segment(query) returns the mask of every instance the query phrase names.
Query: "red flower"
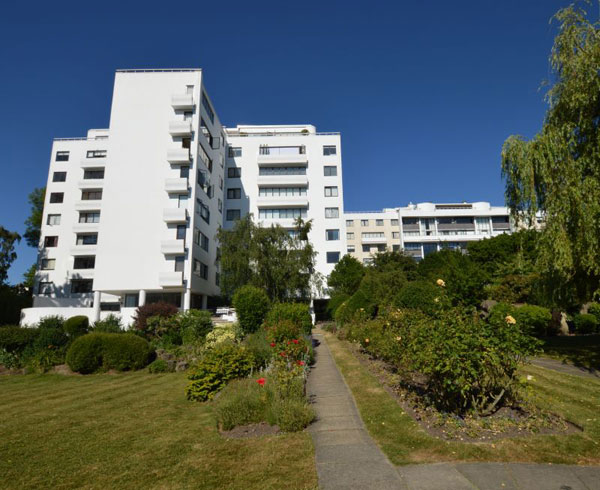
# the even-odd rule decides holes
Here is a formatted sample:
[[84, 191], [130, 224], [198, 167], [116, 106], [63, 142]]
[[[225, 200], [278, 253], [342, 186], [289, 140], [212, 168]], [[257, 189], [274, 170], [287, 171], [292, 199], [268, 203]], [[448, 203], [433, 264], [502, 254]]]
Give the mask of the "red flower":
[[295, 344], [297, 344], [300, 342], [296, 339], [294, 339], [291, 341]]
[[301, 360], [298, 360], [297, 363], [299, 366], [304, 366], [305, 364], [305, 362]]
[[276, 343], [275, 342], [271, 342], [270, 345], [271, 347], [275, 347], [276, 345]]
[[255, 381], [261, 386], [264, 386], [266, 381], [265, 378], [260, 378]]
[[280, 352], [280, 354], [279, 355], [283, 357], [287, 356], [286, 355], [286, 353], [284, 352]]

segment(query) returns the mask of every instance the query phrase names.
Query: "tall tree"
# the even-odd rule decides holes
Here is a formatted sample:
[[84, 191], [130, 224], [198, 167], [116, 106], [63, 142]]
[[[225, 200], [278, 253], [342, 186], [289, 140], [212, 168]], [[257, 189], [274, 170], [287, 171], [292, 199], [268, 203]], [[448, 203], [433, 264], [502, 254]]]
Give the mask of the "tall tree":
[[314, 262], [316, 254], [308, 239], [311, 223], [298, 220], [293, 234], [280, 226], [260, 227], [253, 222], [250, 214], [236, 222], [232, 230], [219, 230], [218, 234], [221, 250], [221, 289], [224, 296], [231, 297], [236, 290], [247, 283], [264, 289], [272, 300], [310, 299], [315, 277]]
[[600, 76], [600, 35], [598, 22], [590, 22], [585, 11], [570, 6], [559, 11], [553, 18], [560, 24], [550, 56], [550, 64], [553, 76], [547, 96], [548, 109], [540, 132], [530, 141], [521, 136], [511, 136], [505, 141], [502, 152], [502, 173], [506, 181], [505, 196], [514, 218], [532, 223], [539, 211], [545, 218], [545, 225], [537, 244], [537, 268], [547, 280], [553, 301], [565, 305], [577, 301], [583, 301], [600, 292]]
[[342, 258], [335, 266], [328, 278], [328, 284], [329, 292], [331, 296], [342, 294], [349, 296], [353, 295], [358, 289], [365, 274], [365, 268], [362, 263], [350, 255], [346, 254]]
[[0, 286], [5, 285], [8, 277], [8, 271], [12, 263], [16, 259], [17, 255], [15, 248], [15, 244], [19, 242], [21, 238], [19, 234], [15, 232], [10, 232], [0, 225]]
[[40, 238], [44, 203], [46, 189], [44, 188], [36, 188], [29, 194], [28, 199], [30, 206], [30, 215], [25, 222], [26, 228], [23, 236], [29, 246], [37, 248], [38, 247]]

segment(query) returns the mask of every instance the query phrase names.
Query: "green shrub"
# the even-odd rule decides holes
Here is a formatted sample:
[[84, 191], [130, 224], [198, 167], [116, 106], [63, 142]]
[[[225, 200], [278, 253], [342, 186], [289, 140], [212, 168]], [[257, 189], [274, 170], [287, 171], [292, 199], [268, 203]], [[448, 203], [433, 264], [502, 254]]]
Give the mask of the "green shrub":
[[151, 340], [155, 341], [155, 343], [166, 347], [180, 345], [182, 344], [182, 333], [177, 319], [177, 315], [167, 317], [159, 316], [154, 316], [147, 318], [146, 322], [145, 337]]
[[79, 336], [86, 334], [88, 331], [89, 325], [89, 321], [88, 317], [83, 315], [71, 317], [64, 322], [63, 327], [63, 331], [68, 335], [69, 339], [73, 339]]
[[38, 334], [32, 346], [37, 350], [44, 349], [53, 349], [65, 347], [69, 341], [68, 337], [61, 328], [59, 329], [52, 327], [40, 327], [38, 330]]
[[594, 316], [597, 320], [600, 325], [600, 303], [593, 303], [589, 306], [588, 310], [588, 314], [590, 314]]
[[267, 382], [264, 387], [259, 385], [254, 379], [242, 379], [238, 380], [234, 380], [228, 383], [215, 401], [215, 413], [219, 427], [223, 430], [230, 430], [237, 426], [261, 422], [266, 420], [269, 406]]
[[8, 369], [12, 369], [20, 367], [20, 360], [18, 355], [14, 352], [10, 352], [3, 348], [0, 348], [0, 366], [3, 366]]
[[587, 314], [579, 314], [574, 317], [573, 321], [575, 328], [575, 332], [578, 334], [591, 334], [596, 332], [598, 328], [598, 321], [594, 315], [589, 313]]
[[426, 281], [420, 280], [407, 283], [398, 293], [395, 298], [394, 305], [399, 308], [408, 308], [418, 310], [430, 315], [434, 314], [440, 310], [440, 304], [442, 300], [443, 292], [440, 286], [436, 285], [433, 281]]
[[343, 303], [351, 297], [347, 294], [343, 293], [339, 293], [331, 297], [328, 302], [327, 306], [327, 310], [332, 319], [334, 318], [336, 312], [339, 307]]
[[204, 401], [213, 397], [230, 380], [247, 376], [252, 370], [254, 363], [252, 355], [245, 347], [231, 343], [222, 343], [211, 349], [207, 350], [202, 358], [192, 367], [188, 376], [190, 382], [186, 389], [186, 395], [189, 400]]
[[171, 372], [170, 371], [168, 364], [165, 360], [161, 359], [155, 359], [153, 362], [148, 365], [148, 371], [153, 374], [163, 373], [167, 372]]
[[262, 324], [270, 308], [270, 301], [265, 291], [250, 285], [246, 285], [238, 289], [233, 297], [233, 304], [242, 331], [246, 334], [254, 332], [258, 330]]
[[496, 301], [510, 303], [525, 303], [532, 300], [534, 295], [534, 288], [539, 278], [538, 274], [509, 274], [501, 277], [499, 283], [491, 288], [490, 297]]
[[244, 344], [248, 350], [253, 356], [256, 368], [263, 368], [268, 365], [273, 355], [273, 349], [269, 344], [266, 330], [262, 329], [247, 336], [244, 342]]
[[225, 324], [217, 324], [206, 336], [205, 341], [205, 345], [210, 348], [223, 343], [227, 343], [236, 342], [242, 338], [243, 334], [238, 324], [232, 323], [227, 323]]
[[203, 310], [198, 310], [192, 309], [177, 315], [177, 321], [182, 338], [182, 342], [185, 344], [190, 344], [199, 341], [203, 341], [208, 333], [213, 329], [213, 325], [210, 312]]
[[134, 318], [134, 328], [144, 333], [147, 338], [152, 338], [154, 333], [148, 330], [147, 320], [152, 317], [168, 318], [176, 315], [179, 311], [177, 307], [172, 304], [164, 302], [158, 302], [156, 303], [146, 304], [137, 308], [135, 317]]
[[72, 343], [67, 352], [66, 362], [73, 371], [87, 374], [103, 369], [129, 370], [140, 369], [147, 365], [150, 352], [148, 341], [138, 336], [133, 334], [91, 333], [78, 338]]
[[17, 353], [22, 351], [27, 347], [33, 344], [39, 333], [39, 330], [35, 328], [25, 328], [17, 326], [12, 326], [9, 325], [0, 327], [0, 349], [3, 349], [10, 353]]
[[64, 349], [53, 349], [39, 349], [28, 352], [23, 357], [23, 362], [27, 371], [29, 372], [44, 373], [48, 371], [53, 367], [60, 364], [64, 364], [65, 360]]
[[44, 317], [38, 322], [37, 327], [40, 329], [51, 329], [62, 330], [65, 319], [61, 316], [57, 315], [49, 316]]
[[280, 398], [274, 400], [271, 409], [274, 419], [282, 431], [290, 432], [299, 431], [303, 429], [314, 420], [315, 416], [314, 410], [304, 399], [294, 398]]
[[309, 307], [307, 304], [297, 303], [276, 303], [267, 314], [265, 320], [265, 324], [272, 325], [284, 321], [289, 321], [297, 325], [301, 332], [307, 335], [310, 335], [312, 330], [312, 319], [310, 313]]
[[370, 318], [375, 314], [377, 308], [375, 304], [372, 303], [362, 289], [359, 289], [353, 296], [344, 302], [338, 307], [334, 316], [335, 321], [340, 325], [344, 325], [350, 322], [358, 316], [365, 319]]
[[99, 333], [122, 333], [123, 329], [120, 317], [116, 315], [111, 313], [105, 318], [94, 323], [93, 327], [93, 331]]
[[548, 336], [552, 333], [551, 329], [552, 315], [550, 310], [541, 306], [531, 305], [523, 305], [515, 310], [514, 312], [517, 323], [525, 333], [539, 337], [543, 337]]
[[298, 339], [302, 334], [300, 326], [296, 323], [289, 320], [282, 320], [271, 324], [265, 322], [265, 330], [267, 334], [267, 338], [268, 342], [283, 343], [292, 339]]

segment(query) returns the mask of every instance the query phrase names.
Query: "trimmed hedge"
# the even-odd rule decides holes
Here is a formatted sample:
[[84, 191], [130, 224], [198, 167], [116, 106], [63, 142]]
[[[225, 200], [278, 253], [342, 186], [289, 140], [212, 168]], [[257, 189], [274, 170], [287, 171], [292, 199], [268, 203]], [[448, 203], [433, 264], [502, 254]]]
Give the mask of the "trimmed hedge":
[[587, 314], [580, 314], [574, 317], [573, 321], [575, 328], [575, 332], [578, 334], [590, 334], [595, 333], [598, 329], [598, 321], [594, 315], [589, 313]]
[[73, 371], [88, 374], [103, 369], [115, 369], [119, 371], [141, 369], [148, 364], [150, 349], [148, 342], [140, 336], [133, 334], [91, 333], [77, 338], [71, 345], [67, 351], [66, 362]]
[[17, 326], [8, 325], [0, 327], [0, 349], [3, 349], [11, 353], [19, 352], [23, 350], [28, 346], [33, 344], [39, 334], [39, 330], [34, 328], [25, 328]]
[[238, 289], [234, 295], [232, 303], [235, 309], [240, 326], [245, 334], [253, 333], [260, 328], [270, 308], [270, 301], [265, 291], [253, 286], [247, 285]]
[[276, 303], [266, 315], [265, 322], [268, 325], [273, 325], [281, 322], [287, 320], [295, 324], [305, 335], [310, 335], [312, 330], [312, 318], [310, 314], [310, 310], [308, 304], [298, 303]]
[[407, 308], [419, 310], [430, 315], [439, 310], [439, 302], [442, 295], [440, 287], [429, 281], [418, 280], [410, 282], [405, 285], [396, 296], [394, 302], [394, 306], [401, 308]]
[[88, 317], [83, 315], [79, 315], [70, 318], [65, 321], [63, 325], [63, 331], [68, 335], [71, 340], [79, 336], [83, 335], [87, 333], [89, 328], [89, 321]]

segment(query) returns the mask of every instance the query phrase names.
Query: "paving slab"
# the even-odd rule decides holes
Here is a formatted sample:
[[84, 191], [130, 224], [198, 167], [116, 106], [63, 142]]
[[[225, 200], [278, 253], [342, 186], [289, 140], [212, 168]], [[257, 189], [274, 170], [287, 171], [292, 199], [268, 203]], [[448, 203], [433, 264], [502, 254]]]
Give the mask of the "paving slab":
[[502, 463], [461, 463], [455, 465], [455, 468], [477, 488], [480, 490], [520, 490], [513, 478], [506, 464]]
[[450, 490], [476, 490], [476, 487], [452, 465], [442, 463], [440, 464], [414, 465], [401, 466], [398, 470], [409, 490], [440, 490], [445, 489]]
[[576, 475], [573, 471], [572, 467], [565, 465], [533, 464], [509, 464], [510, 471], [519, 488], [525, 490], [588, 490], [585, 485]]

